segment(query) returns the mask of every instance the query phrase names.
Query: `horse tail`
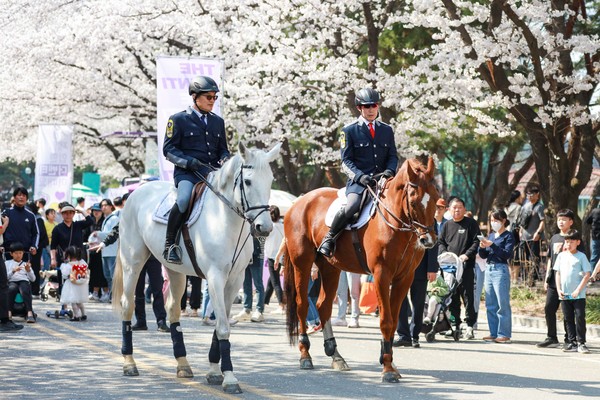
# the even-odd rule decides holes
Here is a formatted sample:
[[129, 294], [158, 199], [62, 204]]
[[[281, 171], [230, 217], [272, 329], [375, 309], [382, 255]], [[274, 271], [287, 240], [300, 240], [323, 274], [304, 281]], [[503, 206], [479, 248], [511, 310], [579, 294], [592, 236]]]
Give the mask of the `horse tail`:
[[297, 304], [296, 297], [297, 295], [295, 281], [295, 271], [288, 252], [286, 239], [284, 239], [279, 251], [283, 253], [284, 281], [285, 291], [287, 299], [287, 311], [286, 320], [289, 342], [290, 340], [290, 345], [295, 345], [297, 342], [299, 332], [298, 327], [299, 322], [297, 314]]
[[112, 283], [111, 294], [112, 307], [115, 312], [121, 314], [122, 310], [121, 299], [123, 292], [123, 269], [120, 254], [120, 248], [118, 248], [117, 253], [114, 272]]

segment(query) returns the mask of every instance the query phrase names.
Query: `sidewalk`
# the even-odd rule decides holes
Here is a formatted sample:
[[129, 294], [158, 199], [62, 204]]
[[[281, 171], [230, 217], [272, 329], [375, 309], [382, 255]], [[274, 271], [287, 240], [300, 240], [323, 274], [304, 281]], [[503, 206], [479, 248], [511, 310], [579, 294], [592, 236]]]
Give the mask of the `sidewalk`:
[[[546, 323], [544, 318], [526, 316], [522, 315], [512, 315], [513, 329], [516, 327], [525, 328], [537, 332], [546, 334]], [[589, 341], [600, 341], [600, 325], [587, 324], [586, 339]], [[557, 321], [557, 332], [559, 336], [564, 335], [564, 332], [562, 320]], [[487, 322], [485, 318], [485, 313], [479, 317]]]

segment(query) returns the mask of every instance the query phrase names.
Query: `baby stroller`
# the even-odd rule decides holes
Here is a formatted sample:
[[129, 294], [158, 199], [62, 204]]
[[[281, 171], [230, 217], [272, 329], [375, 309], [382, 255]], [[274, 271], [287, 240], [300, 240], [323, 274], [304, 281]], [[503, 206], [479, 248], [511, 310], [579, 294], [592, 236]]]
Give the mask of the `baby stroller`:
[[59, 284], [56, 270], [49, 270], [45, 271], [41, 271], [40, 276], [44, 279], [40, 285], [40, 298], [44, 303], [51, 297], [55, 298], [57, 302], [60, 300], [59, 293]]
[[461, 281], [463, 272], [463, 262], [455, 253], [445, 252], [438, 256], [438, 262], [440, 266], [440, 270], [449, 289], [448, 293], [443, 297], [441, 303], [436, 306], [440, 309], [435, 312], [431, 323], [423, 325], [422, 331], [425, 335], [427, 342], [433, 342], [435, 338], [435, 334], [441, 332], [449, 332], [455, 341], [459, 340], [460, 333], [459, 329], [453, 329], [450, 320], [449, 306], [452, 301], [452, 297], [455, 293]]

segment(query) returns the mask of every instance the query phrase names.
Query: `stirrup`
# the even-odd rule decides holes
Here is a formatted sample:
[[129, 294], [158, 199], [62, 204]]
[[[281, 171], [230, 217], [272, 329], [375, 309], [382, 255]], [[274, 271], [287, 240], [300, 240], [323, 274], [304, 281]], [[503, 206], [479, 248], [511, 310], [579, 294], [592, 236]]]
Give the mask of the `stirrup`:
[[175, 264], [182, 264], [182, 251], [181, 247], [177, 244], [172, 244], [167, 248], [165, 248], [163, 255], [167, 262], [169, 262]]
[[[333, 238], [331, 238], [323, 241], [317, 250], [319, 253], [326, 257], [330, 258], [335, 253], [336, 245], [336, 244]], [[324, 247], [327, 243], [332, 245], [332, 247], [331, 251], [327, 251]]]

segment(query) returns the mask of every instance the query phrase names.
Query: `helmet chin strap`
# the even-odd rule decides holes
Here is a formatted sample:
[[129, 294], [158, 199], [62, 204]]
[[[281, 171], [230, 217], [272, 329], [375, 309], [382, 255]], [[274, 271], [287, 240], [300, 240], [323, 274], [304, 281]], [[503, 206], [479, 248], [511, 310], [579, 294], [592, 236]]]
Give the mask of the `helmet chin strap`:
[[198, 111], [199, 112], [202, 114], [208, 114], [208, 112], [203, 110], [199, 107], [197, 103], [197, 98], [200, 96], [197, 94], [196, 93], [194, 97], [193, 95], [193, 101], [194, 105]]

